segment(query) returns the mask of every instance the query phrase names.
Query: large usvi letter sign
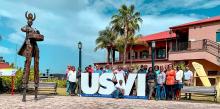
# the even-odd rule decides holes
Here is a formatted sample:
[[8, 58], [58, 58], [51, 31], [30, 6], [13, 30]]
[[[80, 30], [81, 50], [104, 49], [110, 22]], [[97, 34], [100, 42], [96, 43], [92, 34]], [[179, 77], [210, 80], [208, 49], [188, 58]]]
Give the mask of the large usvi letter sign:
[[[112, 94], [112, 93], [115, 89], [114, 83], [111, 81], [109, 81], [109, 79], [112, 80], [112, 79], [114, 75], [113, 73], [105, 73], [100, 76], [99, 75], [98, 73], [94, 73], [92, 74], [91, 87], [89, 87], [89, 77], [88, 73], [82, 73], [81, 78], [81, 84], [81, 88], [84, 94], [97, 94], [108, 95]], [[137, 83], [136, 84], [137, 96], [145, 96], [145, 89], [146, 75], [144, 74], [129, 74], [126, 83], [123, 74], [115, 74], [117, 81], [122, 80], [125, 87], [125, 96], [129, 96], [130, 93], [132, 89], [133, 84]], [[103, 87], [100, 87], [101, 86]]]

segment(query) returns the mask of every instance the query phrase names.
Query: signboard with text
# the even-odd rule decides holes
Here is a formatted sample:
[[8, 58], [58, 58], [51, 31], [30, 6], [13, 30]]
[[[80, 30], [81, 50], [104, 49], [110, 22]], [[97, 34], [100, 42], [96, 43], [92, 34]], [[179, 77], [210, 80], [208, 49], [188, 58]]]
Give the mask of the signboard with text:
[[[81, 76], [81, 89], [83, 93], [82, 96], [89, 96], [100, 97], [110, 97], [110, 96], [115, 89], [115, 85], [114, 84], [111, 80], [113, 79], [114, 74], [112, 73], [105, 73], [100, 76], [98, 73], [94, 73], [92, 74], [91, 87], [89, 85], [89, 74], [87, 73], [82, 73]], [[127, 79], [126, 82], [123, 74], [115, 74], [117, 81], [121, 80], [124, 82], [122, 83], [125, 87], [124, 92], [125, 90], [125, 97], [129, 98], [129, 95], [132, 89], [132, 87], [135, 83], [136, 87], [137, 95], [136, 97], [133, 96], [133, 98], [139, 98], [145, 99], [146, 97], [146, 85], [145, 87], [146, 79], [146, 74], [137, 74], [133, 73], [135, 74], [129, 74]]]
[[0, 69], [0, 76], [15, 76], [15, 75], [17, 71], [17, 69]]

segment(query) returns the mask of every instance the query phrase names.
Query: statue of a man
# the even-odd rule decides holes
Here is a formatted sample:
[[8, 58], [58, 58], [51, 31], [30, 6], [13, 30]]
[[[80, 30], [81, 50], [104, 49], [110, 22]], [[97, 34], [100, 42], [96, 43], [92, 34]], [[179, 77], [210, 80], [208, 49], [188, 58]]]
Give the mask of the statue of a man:
[[37, 43], [37, 41], [42, 41], [44, 40], [44, 36], [40, 34], [41, 33], [37, 30], [31, 27], [33, 23], [33, 22], [36, 18], [36, 15], [31, 13], [26, 12], [25, 15], [25, 16], [27, 20], [27, 25], [21, 28], [21, 31], [26, 33], [26, 37], [24, 42], [18, 53], [21, 56], [25, 57], [26, 59], [24, 67], [23, 80], [23, 97], [22, 101], [26, 101], [26, 95], [27, 85], [29, 80], [30, 68], [32, 57], [34, 57], [34, 73], [35, 91], [35, 99], [37, 99], [37, 95], [39, 79], [39, 49]]

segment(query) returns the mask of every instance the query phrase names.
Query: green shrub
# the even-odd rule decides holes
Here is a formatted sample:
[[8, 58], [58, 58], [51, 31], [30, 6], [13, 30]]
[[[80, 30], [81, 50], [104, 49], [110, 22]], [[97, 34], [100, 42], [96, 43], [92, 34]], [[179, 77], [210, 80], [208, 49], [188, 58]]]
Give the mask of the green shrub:
[[45, 82], [56, 82], [59, 88], [65, 88], [66, 86], [66, 80], [59, 80], [54, 78], [50, 78], [42, 81]]
[[[16, 73], [16, 75], [14, 79], [15, 91], [21, 91], [22, 87], [22, 81], [23, 73], [23, 69], [21, 68], [20, 67]], [[2, 81], [3, 88], [8, 89], [6, 91], [12, 90], [11, 89], [11, 81], [12, 83], [11, 79], [12, 81], [11, 77], [0, 77]], [[30, 70], [29, 81], [34, 81], [34, 69], [32, 66]]]

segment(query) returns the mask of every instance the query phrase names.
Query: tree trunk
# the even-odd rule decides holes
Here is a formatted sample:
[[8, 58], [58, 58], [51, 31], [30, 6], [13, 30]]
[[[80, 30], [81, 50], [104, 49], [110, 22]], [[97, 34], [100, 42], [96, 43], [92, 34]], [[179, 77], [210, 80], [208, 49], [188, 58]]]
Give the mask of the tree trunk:
[[115, 49], [113, 49], [113, 62], [115, 62]]
[[125, 65], [126, 59], [126, 51], [127, 45], [127, 41], [125, 39], [125, 45], [123, 55], [123, 65]]
[[107, 63], [111, 62], [110, 61], [110, 51], [108, 47], [107, 49]]
[[130, 49], [130, 64], [132, 67], [133, 55], [132, 48], [133, 46], [131, 44]]
[[127, 48], [128, 36], [128, 27], [126, 22], [125, 29], [124, 31], [126, 32], [124, 32], [125, 34], [124, 33], [125, 37], [124, 42], [125, 40], [124, 45], [125, 43], [124, 47], [123, 58], [123, 65], [125, 65], [126, 59], [126, 52]]
[[111, 49], [111, 63], [113, 67], [114, 57], [113, 55], [114, 55], [113, 51], [114, 53], [112, 46]]

